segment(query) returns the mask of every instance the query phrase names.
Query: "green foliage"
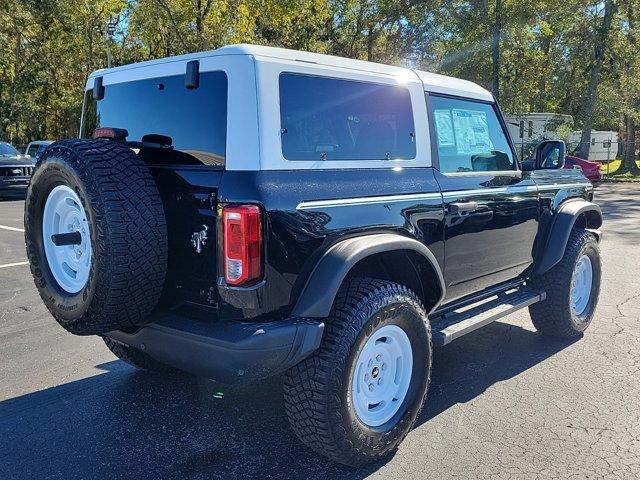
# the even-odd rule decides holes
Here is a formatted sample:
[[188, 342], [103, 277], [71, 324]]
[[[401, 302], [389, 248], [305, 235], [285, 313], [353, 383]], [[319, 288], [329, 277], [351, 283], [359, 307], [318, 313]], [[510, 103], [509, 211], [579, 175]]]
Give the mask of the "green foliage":
[[[320, 52], [374, 61], [412, 66], [472, 80], [490, 89], [497, 87], [503, 109], [509, 113], [540, 111], [573, 114], [578, 126], [585, 120], [583, 105], [594, 63], [594, 52], [603, 15], [603, 2], [587, 0], [377, 0], [85, 0], [0, 0], [0, 137], [21, 145], [32, 139], [69, 137], [77, 134], [84, 84], [90, 71], [106, 67], [109, 53], [115, 65], [216, 48], [229, 43], [247, 42]], [[617, 8], [604, 53], [603, 69], [598, 79], [593, 117], [595, 129], [621, 129], [625, 118], [640, 122], [640, 49], [638, 45], [640, 0], [612, 0]], [[109, 18], [117, 18], [117, 28], [112, 40], [105, 33]]]

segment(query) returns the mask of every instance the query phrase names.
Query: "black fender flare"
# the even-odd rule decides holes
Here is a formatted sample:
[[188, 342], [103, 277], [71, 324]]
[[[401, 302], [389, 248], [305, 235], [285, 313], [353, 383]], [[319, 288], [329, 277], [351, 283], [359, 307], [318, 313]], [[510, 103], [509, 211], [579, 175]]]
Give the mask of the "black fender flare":
[[554, 219], [549, 230], [545, 247], [539, 262], [535, 265], [534, 274], [539, 275], [548, 271], [562, 259], [571, 232], [578, 218], [584, 215], [585, 221], [585, 228], [593, 230], [598, 242], [602, 234], [597, 230], [602, 224], [602, 213], [600, 208], [597, 204], [580, 199], [581, 200], [571, 200], [561, 205], [555, 214]]
[[392, 233], [382, 233], [354, 237], [343, 240], [330, 247], [319, 260], [310, 274], [298, 298], [293, 310], [293, 316], [300, 317], [325, 318], [329, 315], [335, 297], [343, 281], [353, 267], [361, 260], [371, 255], [390, 251], [409, 250], [419, 253], [431, 264], [437, 276], [441, 291], [439, 300], [436, 306], [441, 302], [445, 294], [445, 284], [442, 272], [434, 255], [425, 245], [415, 239]]

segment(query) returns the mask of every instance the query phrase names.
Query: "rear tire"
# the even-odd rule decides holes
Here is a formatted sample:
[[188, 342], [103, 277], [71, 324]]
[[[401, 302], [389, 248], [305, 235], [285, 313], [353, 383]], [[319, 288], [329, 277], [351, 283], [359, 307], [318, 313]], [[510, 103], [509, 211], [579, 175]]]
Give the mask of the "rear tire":
[[592, 321], [599, 296], [601, 277], [601, 261], [597, 243], [593, 235], [583, 229], [574, 229], [569, 238], [562, 260], [546, 273], [532, 280], [532, 286], [546, 292], [546, 300], [529, 306], [530, 314], [535, 328], [545, 335], [561, 338], [573, 338], [580, 337]]
[[115, 341], [107, 337], [102, 337], [109, 350], [121, 360], [137, 368], [158, 373], [176, 373], [179, 371], [171, 367], [154, 359], [142, 351], [134, 347], [128, 346]]
[[412, 428], [422, 408], [430, 380], [432, 352], [431, 330], [425, 310], [416, 295], [404, 286], [386, 281], [362, 278], [351, 278], [341, 287], [326, 325], [321, 345], [313, 355], [289, 370], [286, 375], [284, 394], [287, 416], [294, 431], [300, 440], [315, 451], [345, 465], [359, 466], [382, 459], [396, 449]]
[[[147, 166], [126, 145], [107, 140], [67, 140], [54, 143], [47, 149], [38, 162], [29, 185], [25, 208], [25, 240], [32, 274], [41, 297], [54, 318], [71, 333], [83, 335], [98, 334], [127, 328], [143, 323], [157, 304], [164, 284], [167, 262], [167, 235], [164, 211], [158, 190]], [[54, 236], [80, 233], [80, 242], [70, 246], [54, 244]]]

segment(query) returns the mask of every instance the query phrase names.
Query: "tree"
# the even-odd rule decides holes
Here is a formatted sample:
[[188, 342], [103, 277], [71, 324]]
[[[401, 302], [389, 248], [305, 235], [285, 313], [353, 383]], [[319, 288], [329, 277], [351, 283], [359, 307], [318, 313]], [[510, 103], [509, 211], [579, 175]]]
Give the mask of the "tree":
[[622, 30], [627, 34], [622, 36], [626, 41], [622, 42], [624, 56], [622, 60], [624, 67], [620, 76], [620, 94], [623, 99], [623, 111], [625, 138], [621, 165], [616, 173], [620, 174], [629, 173], [640, 176], [640, 169], [636, 162], [636, 125], [639, 120], [640, 100], [640, 87], [637, 80], [640, 76], [640, 62], [638, 57], [640, 56], [638, 37], [638, 16], [640, 9], [640, 2], [636, 0], [622, 0], [622, 5], [626, 18], [626, 24]]
[[[89, 72], [106, 66], [107, 46], [104, 30], [108, 17], [118, 15], [121, 21], [111, 47], [114, 65], [118, 65], [215, 48], [232, 43], [246, 42], [332, 54], [365, 60], [416, 67], [471, 80], [493, 91], [506, 113], [539, 111], [571, 114], [582, 125], [587, 145], [592, 128], [624, 131], [627, 139], [633, 138], [640, 122], [640, 49], [638, 45], [640, 0], [389, 0], [82, 0], [0, 0], [0, 115], [0, 137], [21, 145], [32, 139], [69, 137], [77, 134], [84, 86]], [[621, 171], [637, 172], [634, 148], [627, 148]]]
[[583, 97], [581, 111], [584, 122], [581, 135], [580, 143], [578, 147], [578, 156], [584, 158], [588, 158], [591, 136], [591, 132], [594, 122], [594, 111], [597, 91], [600, 79], [600, 75], [607, 50], [613, 17], [618, 7], [616, 0], [604, 0], [604, 15], [601, 23], [598, 27], [594, 36], [593, 51], [593, 62], [591, 66], [589, 83]]

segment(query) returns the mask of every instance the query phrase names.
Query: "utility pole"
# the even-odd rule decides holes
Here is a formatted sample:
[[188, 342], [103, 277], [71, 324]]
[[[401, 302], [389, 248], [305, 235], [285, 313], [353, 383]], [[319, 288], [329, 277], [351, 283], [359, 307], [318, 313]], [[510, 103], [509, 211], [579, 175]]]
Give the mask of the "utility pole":
[[107, 63], [107, 67], [110, 68], [112, 67], [112, 59], [111, 46], [116, 29], [119, 22], [119, 16], [114, 16], [116, 17], [110, 15], [108, 22], [107, 20], [106, 35]]
[[110, 15], [106, 23], [106, 30], [102, 23], [97, 23], [94, 27], [97, 32], [105, 38], [107, 58], [107, 68], [112, 68], [112, 56], [111, 47], [112, 43], [119, 21], [119, 16], [114, 16]]

